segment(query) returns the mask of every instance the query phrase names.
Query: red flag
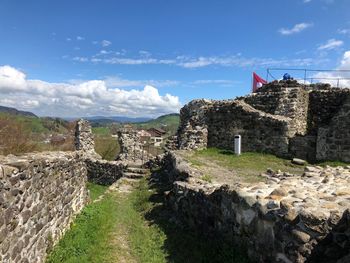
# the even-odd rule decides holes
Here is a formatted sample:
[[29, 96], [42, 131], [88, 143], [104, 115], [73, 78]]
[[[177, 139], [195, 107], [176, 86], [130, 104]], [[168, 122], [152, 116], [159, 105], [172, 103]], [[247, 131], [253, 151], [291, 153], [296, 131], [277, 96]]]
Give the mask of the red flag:
[[263, 79], [254, 72], [253, 73], [253, 85], [252, 89], [254, 93], [255, 92], [260, 88], [264, 85], [262, 84], [267, 84], [267, 81]]

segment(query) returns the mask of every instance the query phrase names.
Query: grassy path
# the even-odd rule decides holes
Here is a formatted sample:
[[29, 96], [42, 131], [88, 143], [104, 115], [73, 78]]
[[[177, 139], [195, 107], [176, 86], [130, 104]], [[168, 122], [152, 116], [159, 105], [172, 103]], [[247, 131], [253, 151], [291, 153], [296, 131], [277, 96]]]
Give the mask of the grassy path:
[[[165, 237], [165, 234], [158, 228], [147, 223], [143, 217], [143, 213], [149, 206], [147, 201], [152, 192], [148, 191], [146, 179], [136, 182], [123, 182], [117, 189], [105, 192], [108, 188], [92, 184], [89, 185], [92, 199], [99, 201], [89, 204], [77, 218], [71, 228], [50, 254], [47, 260], [48, 263], [65, 262], [77, 263], [84, 262], [119, 262], [123, 263], [146, 262], [154, 263], [166, 262], [166, 254], [162, 248]], [[132, 187], [126, 187], [127, 184], [137, 184]], [[104, 197], [100, 198], [103, 193]]]
[[146, 178], [139, 180], [122, 179], [119, 183], [109, 188], [91, 184], [89, 186], [92, 199], [97, 201], [93, 202], [83, 209], [83, 212], [79, 215], [70, 229], [50, 254], [46, 263], [70, 262], [75, 263], [156, 263], [171, 262], [176, 263], [197, 262], [209, 263], [221, 262], [219, 263], [247, 262], [245, 257], [235, 251], [233, 247], [222, 243], [200, 237], [192, 232], [177, 227], [171, 214], [163, 205], [163, 189], [149, 184]]

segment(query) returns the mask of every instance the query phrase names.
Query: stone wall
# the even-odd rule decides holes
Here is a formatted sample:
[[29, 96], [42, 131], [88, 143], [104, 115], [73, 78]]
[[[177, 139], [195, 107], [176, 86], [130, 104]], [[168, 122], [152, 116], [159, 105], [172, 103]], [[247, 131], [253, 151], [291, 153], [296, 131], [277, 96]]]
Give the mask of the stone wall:
[[82, 119], [77, 122], [76, 127], [76, 150], [79, 151], [83, 158], [86, 166], [88, 180], [95, 183], [105, 185], [110, 185], [117, 181], [118, 179], [122, 177], [126, 164], [121, 161], [110, 161], [102, 160], [101, 156], [95, 152], [94, 145], [94, 137], [92, 132], [90, 123], [87, 121]]
[[75, 136], [75, 147], [77, 151], [82, 151], [84, 155], [88, 155], [94, 158], [101, 159], [103, 159], [95, 152], [94, 143], [94, 137], [92, 132], [90, 123], [85, 120], [81, 119], [76, 122]]
[[89, 158], [85, 160], [86, 168], [87, 166], [87, 171], [88, 181], [103, 185], [110, 185], [117, 181], [117, 180], [123, 176], [123, 172], [126, 167], [126, 164], [122, 162], [114, 161], [108, 161]]
[[208, 109], [212, 107], [212, 101], [208, 100], [193, 100], [182, 108], [180, 111], [180, 121], [179, 128], [177, 133], [178, 139], [178, 147], [181, 149], [202, 149], [207, 147], [208, 132], [207, 129], [206, 113]]
[[344, 103], [350, 96], [350, 89], [330, 88], [329, 89], [313, 90], [310, 93], [309, 97], [310, 103], [308, 121], [308, 129], [310, 134], [317, 134], [318, 127], [323, 127], [328, 126], [332, 119], [341, 109]]
[[138, 162], [136, 161], [146, 160], [148, 155], [146, 151], [143, 150], [143, 146], [141, 142], [140, 137], [135, 131], [119, 131], [118, 134], [118, 139], [120, 148], [120, 152], [116, 159], [119, 160], [129, 162]]
[[87, 179], [87, 171], [80, 152], [46, 152], [29, 154], [20, 157], [10, 156], [4, 157], [0, 155], [0, 261], [4, 263], [16, 262], [43, 262], [48, 251], [58, 240], [69, 226], [76, 214], [80, 212], [88, 200], [86, 185]]
[[286, 174], [267, 173], [262, 176], [266, 177], [266, 182], [251, 184], [238, 184], [233, 186], [212, 184], [195, 178], [196, 170], [191, 168], [184, 160], [179, 158], [175, 153], [169, 153], [163, 161], [163, 167], [169, 177], [169, 181], [173, 183], [173, 188], [167, 195], [168, 205], [174, 212], [179, 222], [184, 225], [205, 235], [217, 235], [224, 238], [234, 247], [244, 247], [248, 252], [248, 256], [255, 262], [283, 262], [287, 263], [296, 262], [333, 262], [342, 263], [349, 262], [350, 254], [350, 205], [348, 201], [350, 197], [350, 191], [347, 186], [350, 182], [350, 169], [340, 167], [336, 168], [306, 167], [305, 172], [302, 176]]
[[323, 127], [319, 127], [318, 131], [317, 142], [317, 147], [316, 158], [319, 160], [325, 160], [329, 159], [336, 160], [342, 160], [350, 163], [350, 97], [348, 96], [342, 107], [331, 120], [329, 124]]
[[349, 151], [350, 145], [346, 137], [341, 134], [347, 134], [350, 127], [347, 120], [348, 104], [350, 97], [350, 89], [344, 89], [332, 88], [327, 85], [313, 85], [305, 86], [293, 81], [275, 81], [263, 87], [256, 93], [232, 100], [215, 101], [209, 100], [195, 100], [182, 107], [180, 114], [180, 124], [177, 134], [177, 145], [179, 149], [202, 149], [208, 147], [218, 147], [228, 149], [233, 149], [233, 135], [238, 134], [242, 135], [242, 151], [263, 151], [283, 157], [295, 157], [304, 158], [310, 161], [323, 160], [336, 160], [349, 161], [350, 157]]
[[228, 149], [234, 149], [234, 136], [238, 134], [242, 135], [242, 151], [250, 151], [269, 152], [284, 156], [288, 155], [288, 139], [294, 135], [294, 131], [290, 127], [290, 119], [285, 117], [269, 114], [255, 109], [241, 100], [234, 101], [217, 101], [213, 103], [211, 108], [207, 111], [206, 115], [208, 135], [207, 147], [216, 147]]
[[308, 91], [301, 87], [296, 84], [297, 87], [289, 87], [285, 88], [280, 86], [275, 86], [277, 84], [271, 83], [268, 90], [252, 94], [242, 98], [244, 101], [253, 107], [264, 112], [269, 113], [275, 115], [279, 115], [291, 118], [291, 125], [295, 130], [297, 134], [305, 134], [307, 130], [307, 117], [309, 101]]

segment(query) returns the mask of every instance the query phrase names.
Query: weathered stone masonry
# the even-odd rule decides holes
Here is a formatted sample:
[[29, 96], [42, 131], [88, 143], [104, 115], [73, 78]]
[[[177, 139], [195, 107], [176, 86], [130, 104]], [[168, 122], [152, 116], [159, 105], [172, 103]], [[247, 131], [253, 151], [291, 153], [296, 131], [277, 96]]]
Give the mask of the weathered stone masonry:
[[300, 157], [311, 161], [320, 160], [337, 160], [350, 161], [350, 141], [348, 137], [350, 126], [349, 122], [350, 116], [349, 104], [350, 98], [350, 89], [331, 88], [326, 85], [317, 85], [303, 86], [294, 81], [281, 81], [271, 83], [263, 87], [259, 92], [232, 100], [217, 101], [211, 100], [194, 100], [182, 108], [180, 114], [180, 125], [177, 135], [177, 144], [179, 149], [199, 149], [209, 147], [218, 147], [228, 149], [233, 149], [234, 134], [242, 134], [242, 151], [259, 151], [271, 153], [284, 157]]
[[122, 162], [114, 162], [103, 160], [101, 156], [95, 152], [94, 145], [94, 140], [92, 132], [90, 123], [87, 121], [82, 119], [77, 122], [75, 135], [75, 139], [76, 149], [82, 153], [87, 170], [87, 176], [89, 181], [100, 184], [105, 185], [110, 185], [120, 178], [121, 178], [123, 174], [123, 170], [126, 166], [126, 164]]
[[111, 162], [105, 161], [95, 152], [90, 123], [80, 119], [77, 123], [76, 132], [76, 142], [77, 152], [48, 152], [27, 154], [20, 156], [0, 156], [0, 263], [39, 263], [44, 262], [47, 253], [69, 227], [72, 221], [88, 201], [88, 192], [86, 186], [87, 180], [101, 184], [110, 185], [123, 176], [124, 163], [118, 162]]
[[87, 171], [80, 154], [76, 152], [47, 152], [24, 155], [20, 157], [10, 156], [0, 158], [0, 262], [6, 263], [15, 262], [42, 262], [48, 251], [59, 239], [70, 224], [75, 215], [84, 207], [88, 200], [88, 195], [86, 187], [87, 177]]
[[173, 183], [173, 188], [167, 195], [167, 200], [170, 207], [176, 214], [182, 225], [187, 225], [203, 234], [223, 236], [233, 247], [239, 247], [243, 245], [248, 251], [249, 257], [255, 262], [280, 262], [289, 263], [293, 262], [342, 263], [350, 262], [350, 191], [347, 186], [350, 182], [350, 169], [341, 167], [335, 168], [307, 167], [304, 174], [300, 176], [286, 174], [270, 173], [265, 174], [267, 181], [253, 184], [218, 185], [199, 180], [200, 176], [195, 176], [196, 170], [191, 168], [189, 164], [174, 152], [167, 154], [163, 161], [163, 167], [169, 177], [169, 181]]

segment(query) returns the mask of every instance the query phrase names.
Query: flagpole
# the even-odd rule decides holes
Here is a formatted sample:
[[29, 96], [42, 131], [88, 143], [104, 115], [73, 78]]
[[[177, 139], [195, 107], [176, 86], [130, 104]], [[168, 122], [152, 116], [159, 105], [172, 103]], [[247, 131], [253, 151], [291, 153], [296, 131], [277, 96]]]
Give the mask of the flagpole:
[[268, 82], [269, 70], [269, 68], [267, 68], [266, 75], [266, 82]]
[[254, 81], [254, 76], [252, 73], [251, 78], [251, 89], [252, 89], [251, 93], [255, 92], [254, 91], [253, 83]]

